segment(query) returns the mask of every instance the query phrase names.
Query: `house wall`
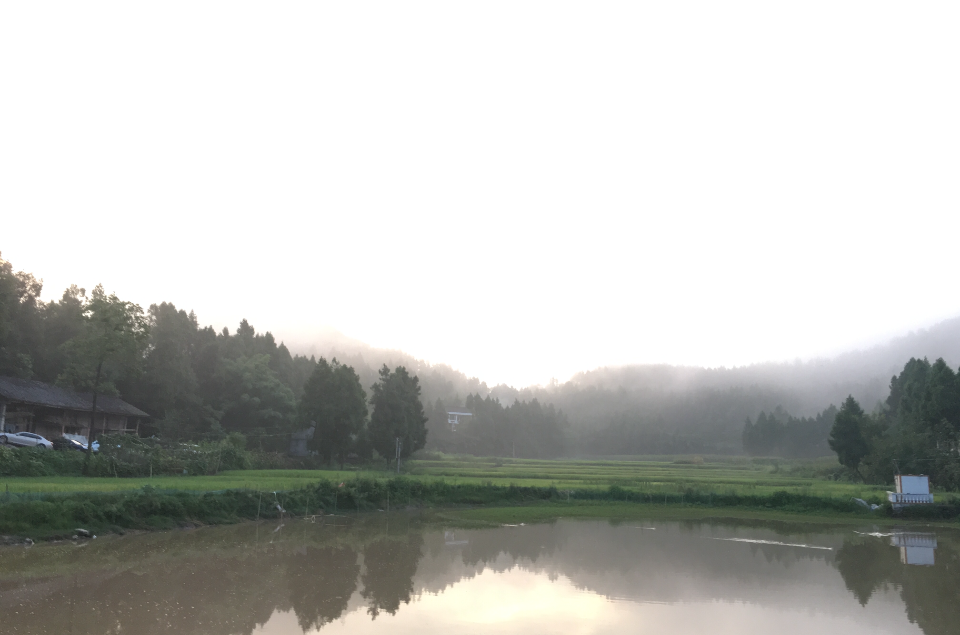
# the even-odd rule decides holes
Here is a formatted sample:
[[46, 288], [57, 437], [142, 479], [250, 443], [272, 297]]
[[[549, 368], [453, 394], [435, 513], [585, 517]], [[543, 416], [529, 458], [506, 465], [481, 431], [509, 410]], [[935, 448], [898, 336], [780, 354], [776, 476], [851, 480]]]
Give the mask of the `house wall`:
[[12, 404], [8, 404], [5, 413], [3, 431], [29, 431], [29, 426], [32, 424], [34, 416], [32, 411], [23, 407]]
[[[5, 428], [11, 431], [27, 431], [40, 435], [50, 440], [58, 438], [66, 434], [73, 434], [89, 438], [91, 413], [35, 406], [19, 405], [17, 406], [8, 406], [5, 418]], [[96, 435], [107, 433], [132, 433], [138, 430], [138, 418], [124, 415], [98, 413], [96, 419]]]

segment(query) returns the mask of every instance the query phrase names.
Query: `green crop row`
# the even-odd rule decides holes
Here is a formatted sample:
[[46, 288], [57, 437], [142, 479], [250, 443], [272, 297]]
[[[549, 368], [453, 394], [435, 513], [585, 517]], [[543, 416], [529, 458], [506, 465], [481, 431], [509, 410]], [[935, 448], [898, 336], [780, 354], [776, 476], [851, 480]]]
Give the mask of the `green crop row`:
[[[804, 514], [837, 514], [871, 516], [892, 513], [888, 505], [879, 512], [869, 512], [846, 496], [830, 496], [784, 491], [743, 493], [731, 491], [723, 492], [688, 488], [673, 492], [645, 492], [614, 486], [603, 488], [562, 489], [555, 486], [530, 486], [436, 480], [403, 477], [374, 478], [357, 476], [343, 481], [324, 479], [287, 491], [269, 492], [241, 489], [212, 492], [161, 491], [150, 485], [134, 491], [53, 493], [35, 495], [4, 494], [0, 502], [0, 534], [35, 537], [68, 537], [78, 526], [96, 532], [172, 527], [184, 523], [222, 524], [248, 519], [276, 518], [282, 514], [303, 517], [396, 509], [477, 506], [486, 507], [543, 504], [623, 503], [654, 506], [689, 506], [705, 508], [742, 508]], [[960, 512], [960, 505], [950, 503], [912, 512], [941, 520], [955, 519]], [[881, 502], [879, 497], [870, 497], [870, 501]]]

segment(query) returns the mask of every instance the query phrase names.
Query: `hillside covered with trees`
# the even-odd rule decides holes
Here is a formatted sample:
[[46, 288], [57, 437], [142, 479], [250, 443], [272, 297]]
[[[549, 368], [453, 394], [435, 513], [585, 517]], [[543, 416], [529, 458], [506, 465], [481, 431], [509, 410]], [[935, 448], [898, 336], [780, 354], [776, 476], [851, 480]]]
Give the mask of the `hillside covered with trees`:
[[[217, 439], [231, 432], [242, 432], [254, 447], [285, 449], [290, 434], [313, 421], [333, 421], [320, 405], [337, 381], [349, 383], [353, 401], [318, 438], [327, 439], [318, 451], [329, 460], [341, 460], [347, 452], [369, 453], [376, 447], [366, 432], [393, 428], [373, 416], [374, 386], [383, 386], [383, 366], [416, 379], [426, 430], [425, 441], [410, 435], [407, 449], [424, 443], [427, 450], [499, 456], [536, 457], [698, 453], [774, 455], [804, 457], [831, 454], [827, 439], [837, 406], [850, 394], [871, 414], [888, 404], [890, 379], [912, 355], [960, 363], [960, 318], [868, 350], [845, 354], [831, 360], [712, 369], [649, 365], [603, 368], [577, 374], [567, 382], [528, 387], [491, 386], [443, 364], [430, 364], [399, 351], [377, 349], [332, 332], [294, 350], [243, 320], [234, 331], [203, 326], [196, 315], [165, 301], [144, 309], [95, 289], [92, 293], [71, 285], [58, 300], [41, 301], [42, 283], [33, 274], [15, 271], [11, 263], [0, 261], [0, 374], [35, 379], [88, 391], [95, 383], [94, 366], [75, 363], [79, 356], [89, 360], [92, 353], [83, 332], [96, 300], [129, 316], [132, 342], [139, 354], [115, 354], [104, 366], [99, 390], [118, 395], [150, 414], [152, 432], [174, 440]], [[465, 408], [475, 414], [455, 431], [448, 425], [446, 411]], [[313, 397], [304, 392], [317, 371], [326, 379], [316, 378]], [[394, 453], [384, 445], [377, 452]]]
[[870, 414], [850, 395], [841, 405], [830, 433], [829, 446], [836, 452], [841, 463], [866, 481], [880, 483], [892, 482], [894, 473], [928, 474], [935, 485], [954, 490], [960, 488], [960, 373], [956, 372], [941, 358], [932, 363], [926, 359], [910, 359], [900, 373], [891, 379], [890, 392], [882, 407]]
[[[196, 316], [165, 302], [151, 305], [148, 310], [105, 293], [99, 286], [90, 293], [73, 285], [57, 301], [42, 302], [40, 298], [42, 283], [29, 273], [14, 272], [11, 264], [0, 260], [0, 374], [60, 385], [81, 392], [118, 395], [147, 412], [152, 418], [142, 430], [172, 441], [219, 440], [234, 432], [243, 435], [249, 445], [262, 450], [286, 451], [292, 432], [316, 424], [313, 446], [324, 458], [344, 460], [346, 452], [370, 452], [373, 448], [391, 444], [395, 434], [408, 439], [403, 457], [423, 447], [425, 432], [418, 381], [402, 368], [381, 368], [376, 380], [364, 387], [352, 367], [292, 354], [269, 333], [259, 333], [244, 320], [234, 332], [199, 326]], [[373, 391], [371, 423], [367, 425], [367, 390]], [[398, 389], [396, 377], [404, 378], [405, 383]]]

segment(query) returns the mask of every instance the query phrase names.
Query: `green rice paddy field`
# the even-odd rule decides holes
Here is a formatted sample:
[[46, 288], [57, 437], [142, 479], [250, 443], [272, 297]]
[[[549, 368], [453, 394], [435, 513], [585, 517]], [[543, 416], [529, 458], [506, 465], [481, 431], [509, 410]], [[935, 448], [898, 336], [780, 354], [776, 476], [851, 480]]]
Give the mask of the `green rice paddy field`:
[[[407, 477], [428, 482], [441, 480], [450, 483], [480, 483], [484, 484], [556, 487], [561, 490], [604, 489], [615, 486], [650, 496], [652, 503], [657, 495], [676, 495], [690, 489], [705, 493], [730, 493], [761, 496], [779, 491], [816, 496], [842, 498], [857, 497], [879, 502], [892, 486], [879, 486], [831, 480], [825, 477], [836, 464], [833, 460], [801, 461], [777, 461], [724, 457], [704, 460], [672, 457], [657, 457], [617, 460], [546, 460], [442, 457], [410, 461], [404, 465], [403, 472]], [[307, 486], [321, 479], [388, 478], [395, 474], [386, 470], [355, 469], [351, 470], [260, 470], [230, 471], [208, 476], [168, 476], [148, 478], [24, 477], [0, 477], [0, 493], [34, 493], [107, 492], [137, 489], [150, 485], [162, 491], [186, 491], [197, 492], [242, 489], [258, 491], [287, 491]], [[960, 500], [960, 495], [937, 493], [938, 501]]]

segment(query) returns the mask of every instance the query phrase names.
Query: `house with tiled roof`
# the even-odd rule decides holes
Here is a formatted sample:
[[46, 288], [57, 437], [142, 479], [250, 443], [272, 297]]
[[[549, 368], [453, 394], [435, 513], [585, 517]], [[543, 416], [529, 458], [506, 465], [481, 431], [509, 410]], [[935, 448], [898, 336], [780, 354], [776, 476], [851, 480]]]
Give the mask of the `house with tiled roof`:
[[[31, 432], [52, 439], [67, 435], [77, 437], [85, 441], [89, 437], [92, 408], [92, 395], [76, 392], [39, 381], [0, 376], [0, 432]], [[148, 414], [117, 397], [97, 395], [96, 433], [137, 433], [141, 422], [149, 418]]]

